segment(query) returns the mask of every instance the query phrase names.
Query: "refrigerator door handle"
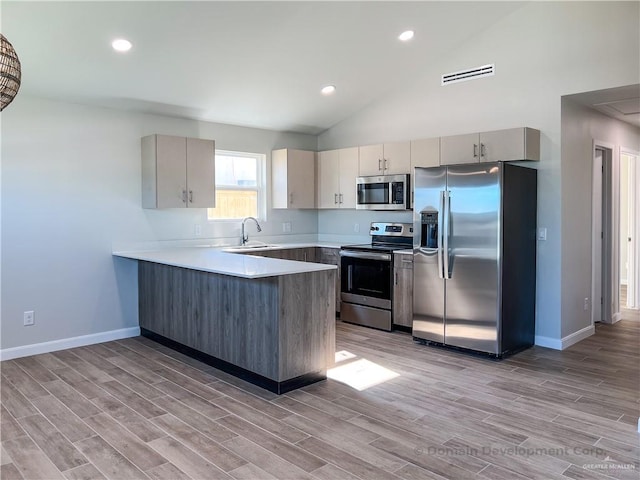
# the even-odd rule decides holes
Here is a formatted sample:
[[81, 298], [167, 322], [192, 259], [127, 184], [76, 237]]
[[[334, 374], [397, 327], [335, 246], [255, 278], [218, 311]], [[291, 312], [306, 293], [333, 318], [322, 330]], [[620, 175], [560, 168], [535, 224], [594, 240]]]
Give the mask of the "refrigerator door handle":
[[439, 207], [438, 212], [437, 244], [438, 262], [438, 272], [439, 278], [444, 279], [443, 258], [443, 222], [445, 203], [445, 191], [440, 191]]
[[443, 192], [444, 202], [444, 222], [442, 235], [443, 241], [443, 250], [442, 254], [444, 266], [443, 269], [443, 274], [445, 279], [450, 279], [451, 277], [449, 266], [449, 252], [450, 220], [450, 192], [446, 191]]

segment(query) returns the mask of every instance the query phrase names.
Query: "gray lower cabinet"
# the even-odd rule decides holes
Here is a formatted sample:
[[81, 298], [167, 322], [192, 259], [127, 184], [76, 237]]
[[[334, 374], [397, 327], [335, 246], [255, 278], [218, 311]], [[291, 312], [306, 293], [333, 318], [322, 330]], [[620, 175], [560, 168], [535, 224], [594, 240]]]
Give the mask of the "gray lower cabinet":
[[393, 324], [411, 328], [413, 319], [413, 255], [396, 253], [394, 255], [394, 274], [393, 297], [392, 306], [393, 304]]
[[142, 334], [278, 394], [326, 378], [326, 371], [335, 363], [335, 336], [334, 293], [335, 271], [329, 270], [251, 279], [218, 274], [147, 262], [139, 261], [139, 318]]
[[334, 265], [338, 266], [337, 270], [335, 290], [336, 294], [336, 312], [340, 313], [341, 303], [340, 294], [341, 284], [339, 248], [319, 247], [316, 248], [317, 256], [315, 260], [317, 263]]
[[316, 247], [309, 247], [307, 248], [295, 248], [271, 250], [263, 250], [252, 252], [245, 252], [248, 254], [256, 255], [265, 257], [307, 262], [316, 262]]
[[335, 311], [340, 313], [340, 263], [339, 248], [321, 247], [308, 247], [304, 248], [297, 248], [270, 250], [261, 250], [253, 252], [241, 252], [248, 254], [281, 259], [335, 265], [338, 267], [336, 277], [335, 289], [336, 301]]

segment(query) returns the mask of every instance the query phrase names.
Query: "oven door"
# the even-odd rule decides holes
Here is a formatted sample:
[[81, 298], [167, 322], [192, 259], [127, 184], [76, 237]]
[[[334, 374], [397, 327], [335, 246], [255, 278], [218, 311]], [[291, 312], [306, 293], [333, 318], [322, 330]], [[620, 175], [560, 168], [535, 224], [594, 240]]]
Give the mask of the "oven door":
[[392, 281], [392, 258], [390, 253], [345, 250], [341, 250], [341, 301], [385, 309], [391, 309]]

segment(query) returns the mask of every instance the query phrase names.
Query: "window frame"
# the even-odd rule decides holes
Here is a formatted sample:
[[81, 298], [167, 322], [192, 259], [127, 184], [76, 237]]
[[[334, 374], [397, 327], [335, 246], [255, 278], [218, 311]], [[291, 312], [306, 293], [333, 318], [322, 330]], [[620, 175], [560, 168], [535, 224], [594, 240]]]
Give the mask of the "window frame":
[[[267, 160], [265, 153], [256, 153], [230, 150], [216, 149], [215, 156], [225, 156], [252, 158], [256, 160], [256, 186], [245, 186], [245, 187], [234, 185], [220, 185], [220, 190], [251, 191], [257, 191], [257, 219], [266, 222], [267, 218], [267, 192], [266, 169]], [[212, 218], [209, 214], [209, 209], [207, 209], [207, 221], [213, 223], [237, 222], [242, 220], [244, 217], [236, 218]], [[215, 188], [216, 193], [218, 189], [217, 178], [216, 176]]]

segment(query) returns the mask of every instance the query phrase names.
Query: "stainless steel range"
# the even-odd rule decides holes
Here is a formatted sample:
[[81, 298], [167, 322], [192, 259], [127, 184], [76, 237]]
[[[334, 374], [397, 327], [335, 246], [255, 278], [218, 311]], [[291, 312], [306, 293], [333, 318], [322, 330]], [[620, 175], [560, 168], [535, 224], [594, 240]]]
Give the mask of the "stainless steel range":
[[392, 327], [393, 269], [393, 250], [413, 248], [413, 225], [409, 223], [393, 223], [373, 222], [370, 227], [371, 243], [369, 244], [343, 246], [340, 252], [341, 260], [341, 310], [340, 317], [342, 321], [390, 331]]

